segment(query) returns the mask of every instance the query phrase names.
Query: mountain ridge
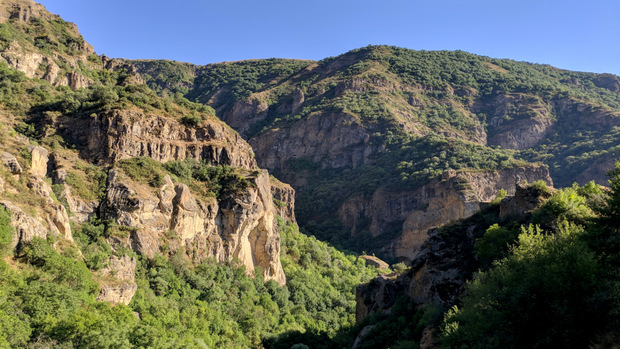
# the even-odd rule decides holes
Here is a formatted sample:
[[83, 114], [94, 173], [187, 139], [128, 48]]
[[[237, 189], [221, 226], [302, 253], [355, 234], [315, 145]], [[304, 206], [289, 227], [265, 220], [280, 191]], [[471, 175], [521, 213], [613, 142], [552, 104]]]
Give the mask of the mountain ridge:
[[[582, 184], [592, 179], [606, 184], [605, 172], [618, 152], [614, 147], [618, 140], [619, 101], [616, 84], [620, 80], [613, 75], [571, 72], [544, 65], [489, 58], [458, 51], [416, 51], [386, 46], [369, 46], [316, 62], [301, 63], [285, 60], [273, 59], [196, 67], [195, 74], [182, 89], [171, 88], [170, 93], [182, 93], [190, 99], [212, 106], [223, 119], [248, 139], [255, 151], [259, 162], [297, 189], [301, 226], [306, 227], [314, 220], [304, 213], [318, 201], [331, 200], [324, 197], [307, 197], [308, 192], [319, 191], [327, 182], [318, 182], [308, 187], [308, 175], [327, 179], [342, 176], [337, 169], [353, 171], [390, 157], [398, 147], [410, 147], [411, 139], [432, 135], [477, 144], [502, 157], [548, 163], [553, 180], [562, 187], [578, 180]], [[390, 164], [385, 163], [376, 172], [393, 167], [401, 177], [426, 178], [418, 171], [409, 172], [412, 160], [405, 158]], [[309, 230], [322, 238], [344, 236], [341, 230], [321, 233], [324, 227]], [[432, 168], [455, 169], [438, 158]], [[584, 146], [597, 151], [589, 153], [590, 158], [574, 157], [577, 153], [582, 154]], [[588, 133], [573, 132], [575, 123], [581, 123]], [[592, 143], [595, 138], [603, 139], [608, 146]], [[159, 72], [159, 79], [165, 79], [165, 70]], [[368, 246], [357, 246], [361, 250], [373, 250]], [[142, 75], [149, 76], [144, 69], [138, 68]], [[337, 206], [323, 211], [338, 211]], [[336, 186], [346, 186], [346, 180]]]

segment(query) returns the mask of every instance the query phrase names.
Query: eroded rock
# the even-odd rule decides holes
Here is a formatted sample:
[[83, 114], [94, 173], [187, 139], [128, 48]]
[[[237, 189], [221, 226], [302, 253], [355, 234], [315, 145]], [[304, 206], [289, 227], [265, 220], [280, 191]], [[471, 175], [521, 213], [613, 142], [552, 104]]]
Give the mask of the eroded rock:
[[402, 285], [396, 282], [395, 277], [380, 275], [368, 283], [360, 285], [356, 288], [356, 322], [359, 322], [370, 314], [377, 312], [389, 312], [390, 307], [394, 304], [397, 295], [402, 289]]
[[102, 213], [107, 218], [115, 219], [120, 226], [127, 227], [130, 232], [126, 240], [121, 239], [138, 253], [152, 257], [165, 245], [173, 251], [181, 248], [189, 258], [197, 263], [209, 257], [213, 257], [220, 261], [231, 261], [236, 258], [245, 266], [248, 273], [253, 275], [255, 268], [260, 267], [266, 280], [273, 279], [282, 285], [286, 281], [280, 261], [280, 240], [275, 223], [275, 213], [268, 174], [265, 170], [250, 180], [255, 184], [243, 192], [225, 197], [219, 202], [214, 198], [197, 198], [186, 185], [181, 183], [174, 185], [169, 177], [164, 179], [163, 185], [155, 192], [145, 184], [138, 183], [125, 176], [119, 169], [114, 169], [109, 173], [107, 195], [102, 208]]
[[137, 289], [137, 285], [134, 281], [136, 265], [136, 259], [125, 255], [120, 258], [114, 256], [110, 256], [106, 266], [99, 271], [101, 282], [100, 293], [96, 300], [108, 302], [113, 305], [120, 304], [128, 305], [133, 297]]
[[256, 170], [256, 164], [251, 147], [234, 131], [220, 121], [213, 119], [194, 128], [184, 126], [177, 120], [157, 115], [148, 115], [141, 111], [133, 109], [131, 110], [117, 110], [93, 115], [91, 119], [79, 120], [68, 118], [59, 121], [61, 132], [81, 145], [81, 151], [83, 156], [91, 159], [111, 163], [124, 159], [141, 156], [148, 157], [160, 162], [179, 161], [190, 158], [213, 165], [226, 165]]
[[374, 267], [381, 270], [385, 270], [389, 268], [389, 264], [378, 258], [378, 257], [366, 255], [362, 255], [358, 257], [361, 258], [365, 260], [366, 264]]
[[292, 223], [296, 223], [295, 213], [295, 191], [290, 185], [283, 183], [272, 177], [270, 178], [271, 192], [272, 196], [273, 196], [276, 214], [283, 218], [284, 220]]
[[31, 146], [33, 145], [27, 147], [31, 155], [30, 173], [34, 176], [38, 178], [42, 178], [46, 176], [48, 168], [49, 152], [44, 148], [40, 146]]
[[17, 175], [23, 172], [23, 170], [19, 163], [15, 157], [15, 156], [7, 152], [2, 152], [1, 157], [0, 157], [4, 166], [14, 175]]
[[17, 206], [6, 200], [2, 200], [0, 203], [11, 215], [11, 225], [15, 230], [11, 246], [12, 249], [18, 249], [25, 244], [31, 241], [34, 237], [43, 238], [43, 239], [47, 237], [47, 229], [38, 220], [27, 214]]

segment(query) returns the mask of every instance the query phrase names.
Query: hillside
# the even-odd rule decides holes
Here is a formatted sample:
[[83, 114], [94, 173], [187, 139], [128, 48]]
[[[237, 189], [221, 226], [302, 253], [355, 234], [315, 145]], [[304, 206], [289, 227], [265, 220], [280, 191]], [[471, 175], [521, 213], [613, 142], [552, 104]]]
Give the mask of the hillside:
[[220, 63], [205, 66], [158, 60], [128, 60], [97, 55], [75, 26], [30, 0], [0, 0], [0, 348], [250, 348], [611, 347], [620, 337], [618, 281], [619, 260], [620, 164], [606, 177], [617, 155], [620, 108], [620, 79], [614, 75], [571, 72], [547, 66], [483, 57], [463, 52], [427, 52], [384, 46], [370, 46], [319, 61], [272, 59]]
[[[190, 99], [213, 107], [221, 118], [243, 135], [253, 147], [258, 163], [297, 189], [297, 217], [302, 227], [320, 238], [351, 248], [375, 252], [385, 256], [410, 260], [419, 244], [413, 242], [439, 221], [462, 218], [493, 198], [499, 189], [511, 191], [512, 185], [487, 180], [486, 188], [480, 192], [474, 183], [463, 183], [471, 175], [463, 174], [454, 186], [474, 190], [431, 189], [449, 195], [461, 196], [447, 212], [436, 218], [428, 218], [427, 207], [431, 207], [433, 198], [442, 195], [424, 194], [425, 185], [438, 178], [452, 178], [451, 172], [476, 173], [482, 170], [497, 173], [513, 168], [519, 179], [553, 181], [558, 187], [593, 180], [605, 185], [606, 175], [618, 153], [620, 110], [620, 78], [610, 74], [595, 74], [566, 71], [547, 66], [478, 56], [463, 52], [417, 51], [385, 46], [370, 46], [316, 62], [278, 59], [222, 63], [200, 66], [160, 61], [141, 61], [131, 62], [151, 87], [169, 95], [181, 94]], [[533, 167], [525, 161], [548, 165], [550, 178], [542, 172], [525, 170]], [[414, 228], [413, 221], [428, 221]], [[464, 205], [472, 210], [457, 208]]]
[[0, 4], [0, 247], [0, 347], [126, 348], [131, 347], [205, 347], [232, 348], [261, 346], [263, 341], [286, 342], [283, 333], [320, 333], [330, 339], [345, 332], [343, 341], [352, 341], [346, 332], [354, 323], [355, 287], [375, 275], [378, 270], [353, 254], [345, 254], [296, 230], [294, 211], [294, 190], [257, 165], [252, 148], [239, 134], [215, 116], [213, 108], [192, 102], [179, 95], [159, 96], [144, 83], [134, 67], [121, 60], [96, 55], [74, 26], [29, 0], [2, 0]]

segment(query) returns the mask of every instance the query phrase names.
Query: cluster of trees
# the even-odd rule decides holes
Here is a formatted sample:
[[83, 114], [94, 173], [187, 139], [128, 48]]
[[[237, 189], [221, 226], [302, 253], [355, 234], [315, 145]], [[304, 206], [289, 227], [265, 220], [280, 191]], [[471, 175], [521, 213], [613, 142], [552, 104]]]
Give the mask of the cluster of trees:
[[503, 227], [497, 224], [490, 227], [476, 245], [476, 253], [484, 262], [482, 268], [468, 285], [466, 294], [458, 304], [448, 311], [442, 325], [441, 342], [443, 346], [453, 348], [486, 348], [493, 347], [512, 348], [533, 347], [556, 348], [580, 348], [595, 344], [605, 346], [616, 341], [619, 322], [618, 313], [618, 280], [619, 266], [618, 219], [620, 212], [620, 163], [612, 173], [611, 192], [591, 183], [583, 187], [575, 186], [559, 190], [532, 214], [530, 224]]
[[[46, 240], [36, 238], [13, 254], [9, 248], [12, 238], [9, 213], [0, 208], [0, 243], [3, 257], [0, 261], [0, 347], [74, 348], [190, 348], [207, 346], [221, 348], [290, 347], [305, 339], [310, 344], [317, 336], [329, 343], [350, 343], [353, 339], [348, 331], [354, 324], [355, 298], [354, 290], [357, 285], [367, 281], [376, 274], [376, 269], [366, 266], [364, 260], [340, 252], [322, 242], [299, 233], [296, 226], [278, 220], [282, 235], [282, 261], [289, 283], [284, 287], [272, 281], [265, 282], [260, 275], [254, 278], [248, 276], [243, 266], [235, 262], [221, 263], [208, 259], [198, 265], [192, 265], [180, 254], [158, 255], [151, 259], [135, 255], [130, 249], [112, 250], [105, 238], [110, 227], [95, 220], [74, 233], [77, 246], [50, 237]], [[98, 281], [91, 270], [101, 269], [112, 254], [120, 255], [127, 254], [138, 258], [136, 277], [138, 290], [129, 306], [119, 305], [112, 307], [107, 303], [96, 301]]]
[[138, 70], [143, 79], [148, 86], [159, 94], [164, 95], [173, 95], [177, 93], [184, 95], [188, 93], [193, 85], [197, 67], [193, 64], [164, 60], [139, 60], [131, 62]]
[[277, 81], [281, 80], [313, 63], [313, 61], [282, 59], [270, 59], [212, 64], [202, 67], [197, 73], [194, 83], [195, 88], [188, 93], [187, 97], [192, 100], [209, 103], [215, 92], [219, 90], [222, 94], [218, 96], [213, 106], [217, 109], [223, 106], [230, 107], [237, 101], [247, 98], [250, 94], [275, 85]]

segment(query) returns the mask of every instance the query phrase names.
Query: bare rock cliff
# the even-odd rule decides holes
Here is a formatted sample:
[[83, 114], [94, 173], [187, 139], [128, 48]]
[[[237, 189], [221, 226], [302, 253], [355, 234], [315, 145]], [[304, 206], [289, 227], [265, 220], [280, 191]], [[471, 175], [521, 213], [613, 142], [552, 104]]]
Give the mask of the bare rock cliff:
[[194, 128], [186, 127], [175, 119], [158, 115], [150, 115], [136, 109], [130, 110], [115, 110], [94, 115], [85, 121], [68, 118], [60, 121], [61, 132], [82, 146], [83, 157], [110, 163], [123, 159], [139, 156], [149, 157], [159, 162], [178, 161], [191, 158], [214, 165], [227, 165], [249, 169], [257, 169], [252, 149], [237, 133], [215, 118]]
[[220, 261], [231, 261], [236, 258], [245, 266], [248, 273], [253, 275], [255, 268], [260, 267], [265, 278], [274, 280], [283, 285], [286, 281], [280, 261], [280, 239], [275, 223], [275, 212], [268, 173], [264, 171], [251, 179], [253, 186], [243, 193], [222, 198], [219, 202], [213, 197], [196, 197], [185, 184], [172, 182], [169, 176], [165, 177], [163, 186], [154, 191], [150, 186], [133, 181], [118, 169], [114, 169], [109, 173], [107, 195], [101, 209], [103, 217], [115, 220], [125, 234], [121, 233], [113, 237], [111, 243], [115, 245], [121, 243], [141, 254], [152, 257], [157, 253], [183, 251], [188, 258], [197, 263], [209, 257], [213, 257]]
[[497, 145], [507, 149], [516, 149], [520, 150], [532, 147], [544, 139], [554, 122], [549, 111], [541, 100], [527, 95], [515, 93], [509, 94], [502, 94], [495, 97], [493, 101], [485, 105], [485, 108], [492, 109], [494, 114], [490, 115], [489, 125], [491, 130], [491, 134], [488, 139], [488, 145]]
[[309, 159], [322, 165], [336, 168], [347, 166], [355, 168], [365, 163], [374, 150], [369, 142], [370, 138], [369, 130], [360, 125], [355, 116], [343, 113], [322, 114], [310, 115], [286, 129], [277, 129], [268, 131], [251, 139], [250, 143], [254, 149], [260, 166], [272, 170], [288, 168], [288, 161], [303, 158]]
[[340, 208], [338, 214], [344, 225], [354, 234], [362, 228], [361, 223], [370, 221], [369, 230], [375, 237], [379, 236], [391, 226], [397, 224], [402, 226], [402, 234], [381, 248], [384, 254], [398, 258], [409, 263], [427, 238], [427, 230], [453, 220], [467, 218], [480, 209], [481, 204], [492, 201], [500, 189], [506, 189], [509, 195], [514, 195], [515, 183], [522, 181], [532, 182], [541, 179], [549, 185], [553, 185], [547, 167], [542, 165], [531, 165], [495, 171], [447, 171], [439, 178], [411, 191], [391, 192], [380, 188], [369, 200], [359, 196], [348, 199]]
[[289, 222], [296, 223], [295, 212], [295, 191], [289, 184], [283, 183], [273, 177], [270, 178], [271, 190], [272, 196], [273, 196], [276, 213], [285, 220]]
[[106, 267], [102, 268], [98, 273], [101, 279], [100, 284], [100, 292], [96, 300], [108, 302], [113, 305], [120, 304], [128, 305], [137, 290], [137, 285], [134, 280], [135, 279], [136, 259], [125, 255], [122, 257], [110, 256]]

